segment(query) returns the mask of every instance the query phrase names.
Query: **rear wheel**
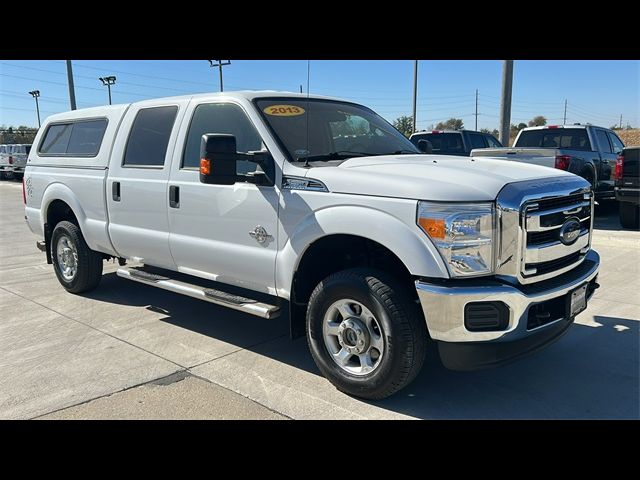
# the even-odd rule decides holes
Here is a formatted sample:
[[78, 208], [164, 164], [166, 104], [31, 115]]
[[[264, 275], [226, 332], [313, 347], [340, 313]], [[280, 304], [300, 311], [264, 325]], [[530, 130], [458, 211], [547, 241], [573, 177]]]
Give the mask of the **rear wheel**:
[[417, 307], [398, 282], [382, 272], [369, 269], [350, 269], [333, 274], [320, 282], [311, 295], [307, 313], [307, 338], [313, 358], [323, 375], [340, 390], [351, 395], [368, 399], [381, 399], [389, 396], [410, 383], [419, 372], [424, 361], [427, 336], [425, 322]]
[[619, 216], [621, 225], [625, 228], [636, 229], [640, 228], [640, 206], [627, 202], [619, 202]]
[[50, 247], [54, 270], [59, 281], [66, 290], [72, 293], [80, 293], [92, 290], [99, 284], [102, 275], [103, 261], [101, 254], [90, 249], [87, 245], [78, 226], [68, 221], [63, 221], [57, 224], [52, 234]]

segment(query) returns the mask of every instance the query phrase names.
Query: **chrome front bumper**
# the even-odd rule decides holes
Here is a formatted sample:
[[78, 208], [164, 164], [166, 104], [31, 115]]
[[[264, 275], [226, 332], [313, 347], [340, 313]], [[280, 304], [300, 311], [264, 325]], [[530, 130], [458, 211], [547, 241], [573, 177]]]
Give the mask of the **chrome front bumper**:
[[[600, 258], [596, 251], [591, 250], [580, 265], [570, 271], [556, 277], [531, 285], [516, 285], [493, 279], [462, 280], [439, 283], [429, 283], [418, 280], [415, 284], [429, 332], [433, 339], [444, 342], [487, 342], [492, 344], [522, 340], [558, 326], [565, 318], [558, 318], [538, 328], [527, 330], [527, 321], [529, 309], [532, 305], [566, 295], [574, 289], [596, 278], [599, 268]], [[509, 307], [509, 321], [508, 328], [502, 331], [472, 332], [466, 329], [464, 323], [464, 309], [468, 302], [501, 301]]]

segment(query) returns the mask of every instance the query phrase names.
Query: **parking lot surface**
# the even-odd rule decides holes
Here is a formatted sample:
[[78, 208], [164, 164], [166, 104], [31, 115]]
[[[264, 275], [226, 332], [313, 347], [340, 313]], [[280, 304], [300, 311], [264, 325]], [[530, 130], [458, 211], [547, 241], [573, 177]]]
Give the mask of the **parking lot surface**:
[[640, 232], [620, 230], [615, 207], [600, 207], [597, 212], [593, 245], [603, 258], [599, 280], [601, 286], [567, 335], [544, 351], [503, 367], [468, 373], [451, 372], [443, 368], [432, 351], [418, 379], [390, 399], [374, 402], [361, 401], [342, 394], [320, 375], [310, 356], [304, 339], [289, 341], [286, 319], [268, 321], [119, 278], [114, 274], [118, 264], [106, 263], [102, 282], [94, 292], [80, 296], [64, 292], [25, 223], [20, 182], [0, 182], [0, 419], [54, 418], [91, 418], [362, 419], [585, 418], [640, 419]]

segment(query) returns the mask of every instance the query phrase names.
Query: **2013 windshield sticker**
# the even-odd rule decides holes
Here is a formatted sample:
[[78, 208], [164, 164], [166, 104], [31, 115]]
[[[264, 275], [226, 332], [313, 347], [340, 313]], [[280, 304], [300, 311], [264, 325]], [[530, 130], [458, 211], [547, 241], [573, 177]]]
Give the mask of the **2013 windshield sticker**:
[[266, 114], [274, 116], [296, 116], [303, 115], [306, 111], [302, 108], [297, 106], [291, 105], [274, 105], [264, 108], [263, 110]]

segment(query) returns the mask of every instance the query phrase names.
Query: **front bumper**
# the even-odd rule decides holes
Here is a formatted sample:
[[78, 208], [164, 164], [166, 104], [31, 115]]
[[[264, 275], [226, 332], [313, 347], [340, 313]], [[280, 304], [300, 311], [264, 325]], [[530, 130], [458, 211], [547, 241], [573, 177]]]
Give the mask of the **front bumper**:
[[[433, 339], [441, 342], [440, 349], [442, 359], [446, 366], [457, 369], [476, 368], [502, 362], [545, 346], [560, 336], [569, 327], [573, 320], [564, 314], [536, 328], [527, 329], [529, 309], [534, 305], [568, 295], [574, 289], [586, 283], [592, 283], [587, 299], [594, 293], [600, 258], [596, 251], [591, 250], [582, 263], [570, 271], [556, 277], [537, 283], [526, 285], [514, 284], [496, 279], [459, 280], [434, 283], [416, 280], [416, 287], [430, 335]], [[509, 312], [508, 328], [502, 331], [471, 332], [465, 328], [464, 313], [466, 303], [500, 301], [507, 305]], [[464, 354], [457, 357], [453, 354], [454, 346], [459, 351], [472, 351], [481, 353], [472, 355]]]

